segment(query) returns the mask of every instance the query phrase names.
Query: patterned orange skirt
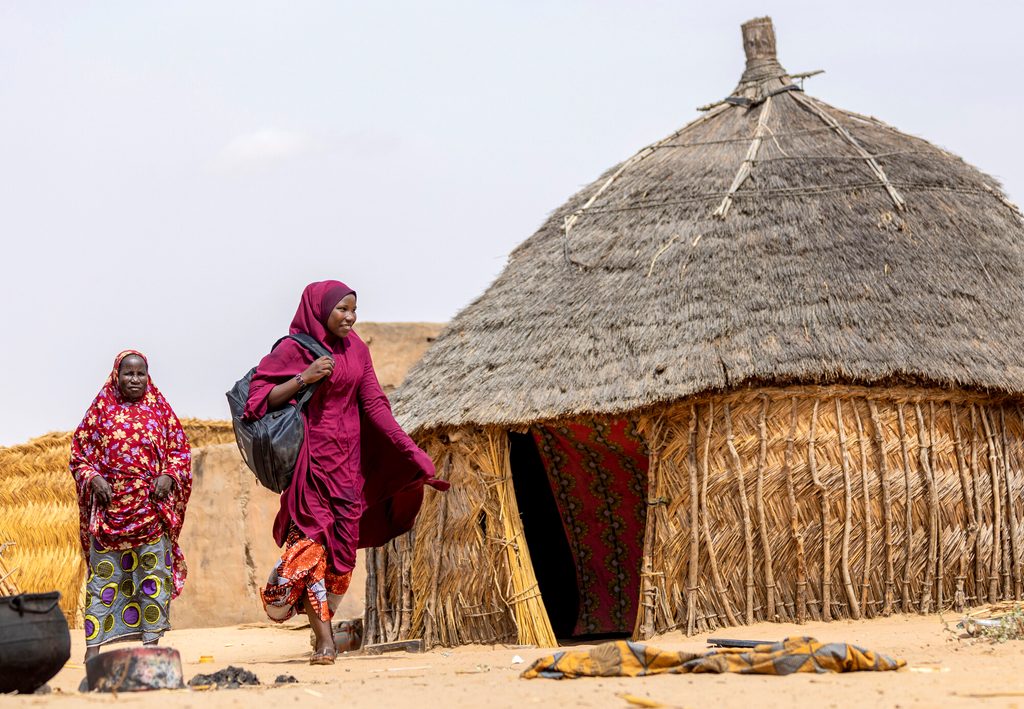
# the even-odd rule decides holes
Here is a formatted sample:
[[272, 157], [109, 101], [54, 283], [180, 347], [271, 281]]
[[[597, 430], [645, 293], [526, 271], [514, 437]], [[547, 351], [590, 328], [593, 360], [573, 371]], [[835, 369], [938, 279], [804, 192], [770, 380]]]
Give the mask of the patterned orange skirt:
[[320, 619], [326, 621], [331, 620], [340, 601], [349, 588], [352, 572], [340, 575], [327, 571], [327, 555], [324, 546], [304, 536], [293, 524], [290, 529], [282, 555], [272, 571], [266, 585], [260, 591], [265, 610], [270, 618], [277, 622], [283, 622], [305, 608], [304, 603], [308, 603]]

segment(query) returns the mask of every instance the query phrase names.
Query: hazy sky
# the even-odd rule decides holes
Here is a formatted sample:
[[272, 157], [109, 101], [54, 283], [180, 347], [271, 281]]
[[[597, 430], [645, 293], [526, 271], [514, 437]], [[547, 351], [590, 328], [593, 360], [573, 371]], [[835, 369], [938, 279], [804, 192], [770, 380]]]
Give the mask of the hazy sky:
[[362, 320], [446, 321], [492, 282], [512, 247], [536, 230], [548, 213], [605, 169], [698, 116], [696, 107], [728, 95], [743, 70], [739, 23], [769, 13], [775, 21], [781, 63], [792, 72], [824, 68], [805, 88], [831, 104], [877, 116], [907, 132], [925, 137], [1001, 179], [1012, 199], [1024, 200], [1024, 162], [1021, 149], [1024, 4], [1003, 2], [727, 2], [560, 0], [360, 2], [61, 2], [1, 0], [0, 5], [0, 231], [3, 247], [0, 445], [76, 425], [120, 349], [134, 346], [150, 355], [152, 375], [181, 416], [227, 417], [223, 392], [285, 332], [303, 286], [312, 279], [341, 278], [359, 291]]

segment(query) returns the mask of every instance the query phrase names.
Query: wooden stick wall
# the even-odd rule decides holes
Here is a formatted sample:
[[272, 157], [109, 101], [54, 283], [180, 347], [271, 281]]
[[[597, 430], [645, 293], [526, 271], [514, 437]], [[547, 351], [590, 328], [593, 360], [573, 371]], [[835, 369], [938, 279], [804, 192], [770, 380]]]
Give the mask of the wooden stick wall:
[[1024, 419], [1018, 404], [983, 396], [932, 390], [809, 387], [751, 390], [697, 399], [641, 416], [640, 426], [651, 448], [649, 521], [637, 637], [678, 629], [692, 634], [736, 623], [870, 617], [896, 612], [923, 612], [1020, 597], [1024, 464]]

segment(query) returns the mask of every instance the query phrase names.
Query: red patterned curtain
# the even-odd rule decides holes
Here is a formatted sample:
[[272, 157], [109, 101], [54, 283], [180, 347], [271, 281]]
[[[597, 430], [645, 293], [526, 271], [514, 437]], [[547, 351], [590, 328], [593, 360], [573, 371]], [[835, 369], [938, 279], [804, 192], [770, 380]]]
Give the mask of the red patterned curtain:
[[640, 574], [645, 526], [648, 459], [646, 449], [632, 422], [623, 419], [607, 420], [593, 419], [533, 428], [532, 432], [546, 470], [575, 562], [580, 595], [579, 614], [573, 635], [632, 632], [639, 600]]

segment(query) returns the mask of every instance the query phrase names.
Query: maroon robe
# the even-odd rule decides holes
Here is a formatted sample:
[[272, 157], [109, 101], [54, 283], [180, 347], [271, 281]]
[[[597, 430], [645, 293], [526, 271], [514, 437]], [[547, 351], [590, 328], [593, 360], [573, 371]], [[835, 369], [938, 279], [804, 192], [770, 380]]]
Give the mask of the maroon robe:
[[[346, 338], [337, 338], [326, 330], [327, 317], [342, 298], [355, 292], [335, 280], [307, 285], [289, 332], [303, 332], [315, 338], [331, 351], [336, 363], [331, 377], [321, 380], [306, 408], [304, 440], [291, 484], [281, 495], [281, 506], [273, 527], [275, 541], [283, 546], [292, 520], [305, 536], [326, 546], [330, 571], [341, 575], [354, 568], [357, 548], [378, 546], [411, 529], [422, 502], [424, 484], [445, 491], [449, 483], [435, 479], [432, 461], [397, 424], [375, 374], [368, 347], [353, 330]], [[295, 341], [287, 338], [260, 362], [253, 377], [245, 417], [259, 417], [267, 413], [267, 399], [273, 387], [303, 372], [315, 357]]]

